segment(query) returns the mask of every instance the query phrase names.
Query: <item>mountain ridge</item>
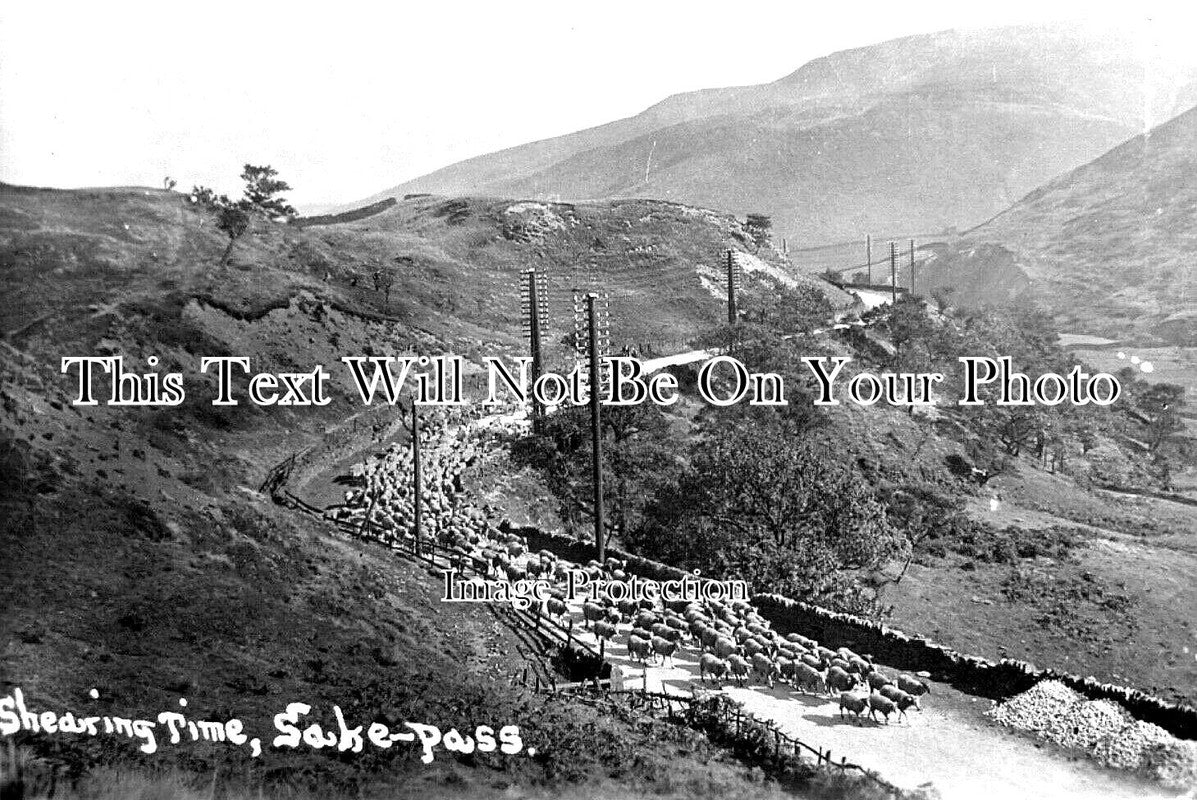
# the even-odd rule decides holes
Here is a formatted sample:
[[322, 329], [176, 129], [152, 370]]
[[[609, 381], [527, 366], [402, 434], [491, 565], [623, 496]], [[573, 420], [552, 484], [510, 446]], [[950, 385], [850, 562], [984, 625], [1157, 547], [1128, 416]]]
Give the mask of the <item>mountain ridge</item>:
[[[628, 118], [470, 158], [380, 192], [363, 202], [418, 192], [575, 201], [615, 198], [655, 198], [745, 213], [771, 213], [779, 234], [808, 244], [853, 238], [870, 231], [964, 228], [981, 223], [1047, 180], [1097, 156], [1143, 129], [1145, 120], [1170, 118], [1182, 98], [1197, 97], [1197, 71], [1138, 56], [1126, 36], [1030, 27], [923, 34], [825, 55], [770, 83], [698, 90], [671, 95]], [[877, 173], [889, 175], [901, 197], [875, 198], [849, 180]], [[922, 182], [931, 182], [937, 192], [919, 190]]]

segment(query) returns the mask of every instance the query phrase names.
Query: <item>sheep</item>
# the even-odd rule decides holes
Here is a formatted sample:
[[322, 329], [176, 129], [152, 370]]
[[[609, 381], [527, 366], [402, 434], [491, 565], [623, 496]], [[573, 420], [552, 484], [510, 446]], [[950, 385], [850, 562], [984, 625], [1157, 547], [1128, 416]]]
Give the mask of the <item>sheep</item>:
[[817, 670], [821, 670], [824, 666], [824, 663], [818, 658], [810, 654], [803, 654], [800, 658], [801, 662]]
[[548, 613], [553, 616], [559, 618], [563, 618], [568, 612], [568, 607], [566, 603], [554, 597], [550, 597], [547, 602]]
[[875, 668], [871, 662], [853, 654], [852, 656], [847, 659], [851, 666], [850, 670], [862, 676], [866, 676], [875, 671]]
[[705, 683], [706, 681], [706, 674], [709, 673], [717, 679], [722, 679], [728, 670], [728, 662], [709, 653], [705, 653], [700, 656], [699, 663], [700, 680]]
[[636, 616], [634, 622], [634, 626], [646, 629], [651, 629], [653, 625], [657, 624], [659, 621], [656, 615], [651, 612], [646, 610], [641, 610]]
[[736, 680], [737, 685], [742, 687], [744, 678], [748, 676], [750, 669], [750, 664], [740, 655], [733, 653], [728, 656], [727, 660], [729, 667], [731, 673]]
[[630, 657], [643, 663], [648, 661], [652, 653], [652, 645], [650, 640], [641, 638], [633, 635], [628, 638], [628, 650]]
[[714, 650], [716, 656], [726, 659], [733, 654], [737, 652], [738, 648], [732, 640], [725, 637], [718, 637], [715, 641], [712, 649]]
[[647, 640], [651, 640], [653, 634], [649, 630], [637, 627], [633, 627], [629, 632], [629, 636], [635, 636]]
[[778, 667], [773, 661], [763, 654], [759, 653], [751, 656], [752, 672], [754, 677], [760, 676], [771, 690], [774, 687], [775, 677], [778, 673]]
[[906, 719], [906, 710], [911, 707], [921, 712], [922, 710], [917, 697], [914, 697], [894, 685], [890, 684], [881, 688], [878, 693], [882, 696], [894, 702], [898, 708], [899, 719]]
[[870, 711], [870, 717], [876, 722], [876, 712], [880, 711], [885, 718], [886, 725], [889, 725], [889, 715], [897, 711], [897, 704], [893, 701], [874, 691], [868, 698], [868, 703]]
[[661, 657], [661, 663], [664, 664], [665, 659], [668, 658], [671, 666], [673, 665], [672, 658], [678, 647], [678, 643], [659, 636], [653, 636], [650, 642], [654, 652]]
[[898, 676], [897, 683], [897, 687], [911, 696], [916, 697], [930, 693], [930, 687], [926, 682], [904, 674]]
[[635, 601], [625, 599], [617, 602], [616, 606], [624, 619], [629, 620], [633, 618], [637, 612], [637, 606]]
[[744, 653], [747, 657], [751, 658], [759, 654], [764, 654], [767, 649], [754, 639], [749, 638], [742, 642], [741, 647]]
[[808, 638], [796, 633], [789, 634], [784, 638], [788, 641], [801, 646], [807, 650], [813, 650], [817, 645], [817, 643]]
[[863, 713], [869, 708], [869, 698], [865, 696], [855, 695], [849, 692], [841, 692], [839, 699], [839, 708], [841, 719], [844, 719], [844, 711], [847, 710], [854, 714], [858, 720]]
[[826, 687], [828, 691], [848, 691], [854, 688], [857, 682], [856, 677], [837, 667], [831, 667], [828, 672], [825, 679]]
[[751, 636], [751, 633], [745, 628], [741, 626], [736, 628], [733, 632], [733, 636], [737, 643], [742, 644]]
[[871, 689], [875, 691], [886, 685], [893, 683], [889, 678], [882, 673], [875, 670], [867, 675], [866, 680]]
[[852, 665], [849, 662], [842, 658], [837, 657], [830, 661], [830, 666], [839, 668], [847, 672], [854, 672]]
[[589, 601], [583, 603], [582, 609], [585, 626], [588, 628], [591, 627], [590, 623], [594, 621], [598, 621], [603, 619], [605, 615], [605, 610], [602, 606]]
[[609, 622], [600, 620], [595, 622], [593, 626], [593, 631], [598, 638], [603, 639], [610, 639], [615, 635], [617, 630], [615, 625]]
[[813, 687], [812, 693], [816, 693], [821, 690], [826, 690], [826, 686], [825, 679], [823, 674], [807, 665], [800, 662], [791, 662], [793, 665], [793, 685], [796, 690], [801, 689], [805, 690], [809, 687]]

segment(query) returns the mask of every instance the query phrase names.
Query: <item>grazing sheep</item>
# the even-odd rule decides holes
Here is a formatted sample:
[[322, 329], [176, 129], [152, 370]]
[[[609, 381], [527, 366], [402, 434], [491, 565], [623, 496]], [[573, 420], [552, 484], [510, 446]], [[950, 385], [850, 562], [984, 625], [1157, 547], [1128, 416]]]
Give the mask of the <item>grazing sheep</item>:
[[751, 633], [745, 628], [741, 626], [736, 628], [733, 632], [733, 636], [737, 643], [742, 644], [751, 636]]
[[619, 600], [616, 606], [624, 619], [630, 620], [636, 615], [638, 607], [635, 601], [631, 600]]
[[721, 680], [728, 670], [728, 664], [726, 661], [708, 653], [703, 653], [699, 660], [700, 681], [706, 682], [706, 674], [709, 673], [717, 679]]
[[903, 674], [898, 677], [897, 682], [898, 688], [910, 695], [916, 697], [930, 693], [930, 686], [925, 682], [916, 678]]
[[727, 658], [730, 671], [736, 681], [737, 685], [742, 687], [744, 680], [749, 674], [750, 670], [750, 663], [740, 655], [732, 653]]
[[778, 667], [771, 659], [760, 653], [751, 656], [752, 673], [754, 677], [761, 677], [770, 689], [774, 688], [775, 677], [778, 673]]
[[889, 715], [897, 711], [897, 704], [891, 700], [875, 692], [868, 696], [868, 701], [870, 717], [876, 721], [876, 712], [880, 711], [885, 718], [886, 724], [889, 725]]
[[547, 602], [548, 613], [553, 616], [559, 618], [563, 618], [568, 612], [568, 607], [566, 603], [554, 597], [550, 597]]
[[841, 719], [844, 719], [844, 711], [847, 710], [855, 715], [858, 721], [863, 713], [869, 708], [869, 698], [865, 696], [855, 695], [849, 692], [841, 692], [839, 699], [839, 707]]
[[805, 664], [799, 662], [794, 664], [793, 673], [793, 684], [795, 689], [810, 690], [813, 694], [828, 689], [823, 674]]
[[669, 659], [671, 668], [673, 664], [672, 657], [678, 647], [677, 643], [659, 636], [653, 636], [650, 641], [653, 650], [661, 659], [662, 664], [664, 664], [665, 659]]
[[837, 667], [832, 667], [829, 670], [825, 679], [825, 683], [828, 691], [839, 691], [844, 692], [849, 691], [855, 687], [857, 682], [856, 677]]
[[830, 666], [840, 668], [846, 672], [850, 672], [854, 671], [851, 664], [843, 658], [838, 657], [831, 660]]

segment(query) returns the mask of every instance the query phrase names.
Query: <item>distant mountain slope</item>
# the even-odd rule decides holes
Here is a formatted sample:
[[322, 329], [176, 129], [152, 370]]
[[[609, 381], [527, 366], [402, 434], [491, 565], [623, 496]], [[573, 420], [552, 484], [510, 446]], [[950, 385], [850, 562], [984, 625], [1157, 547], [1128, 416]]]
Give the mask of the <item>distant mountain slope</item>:
[[745, 213], [758, 211], [773, 214], [780, 234], [804, 244], [858, 237], [867, 231], [934, 231], [977, 224], [1052, 177], [1085, 162], [1145, 128], [1144, 118], [1164, 120], [1196, 97], [1193, 71], [1144, 62], [1133, 43], [1117, 35], [1028, 27], [914, 36], [822, 57], [771, 84], [700, 91], [673, 96], [632, 118], [467, 160], [389, 189], [370, 199], [420, 192], [565, 199], [655, 197]]
[[921, 277], [927, 286], [952, 286], [958, 298], [971, 303], [1016, 302], [1032, 296], [1056, 312], [1063, 330], [1106, 335], [1116, 338], [1148, 334], [1179, 344], [1197, 343], [1197, 119], [1197, 107], [1143, 135], [1137, 136], [1094, 161], [1053, 180], [995, 218], [968, 233], [950, 246], [938, 246]]

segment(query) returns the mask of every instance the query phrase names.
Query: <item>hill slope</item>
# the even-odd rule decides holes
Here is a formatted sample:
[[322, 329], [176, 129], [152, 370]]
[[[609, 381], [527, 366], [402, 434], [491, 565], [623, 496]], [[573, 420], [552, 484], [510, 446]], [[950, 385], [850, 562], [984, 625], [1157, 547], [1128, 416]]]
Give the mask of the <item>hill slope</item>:
[[949, 245], [939, 245], [923, 273], [929, 286], [955, 286], [956, 297], [970, 303], [1018, 302], [1032, 295], [1056, 313], [1062, 329], [1121, 338], [1153, 335], [1178, 344], [1191, 344], [1197, 334], [1197, 275], [1191, 256], [1197, 245], [1197, 183], [1197, 109], [1193, 109], [1141, 136], [1133, 138], [1094, 161], [1048, 183], [1006, 211]]
[[1143, 62], [1132, 44], [1115, 36], [1030, 27], [914, 36], [820, 58], [771, 84], [707, 90], [673, 96], [633, 118], [467, 160], [389, 189], [376, 197], [418, 192], [547, 198], [655, 197], [734, 211], [772, 213], [779, 233], [804, 244], [854, 238], [868, 231], [934, 231], [979, 223], [1051, 177], [1088, 160], [1143, 129], [1145, 112], [1156, 120], [1169, 118], [1193, 92], [1194, 74]]
[[[410, 747], [356, 754], [267, 748], [259, 761], [230, 746], [187, 742], [144, 757], [124, 738], [20, 734], [15, 744], [76, 770], [112, 764], [201, 775], [204, 796], [364, 797], [570, 794], [570, 784], [586, 784], [586, 796], [780, 796], [781, 790], [705, 739], [667, 725], [618, 720], [567, 699], [544, 699], [510, 687], [512, 672], [542, 669], [544, 653], [487, 605], [440, 603], [441, 579], [377, 546], [345, 538], [318, 520], [278, 507], [258, 488], [273, 466], [312, 447], [330, 461], [404, 442], [395, 410], [382, 404], [363, 410], [341, 379], [339, 356], [366, 353], [509, 353], [520, 340], [515, 276], [529, 262], [559, 267], [557, 241], [503, 213], [510, 204], [425, 199], [355, 223], [304, 228], [260, 222], [236, 246], [230, 268], [217, 267], [225, 241], [211, 216], [179, 194], [147, 189], [61, 191], [0, 186], [0, 638], [0, 698], [20, 686], [32, 708], [86, 710], [150, 719], [186, 698], [188, 715], [243, 721], [250, 735], [269, 735], [273, 717], [295, 701], [313, 705], [312, 719], [335, 731], [333, 703], [351, 720], [408, 720], [473, 731], [473, 725], [518, 723], [536, 755], [455, 758], [442, 750], [430, 766]], [[645, 278], [660, 282], [659, 297], [678, 279], [669, 324], [697, 327], [720, 306], [700, 283], [690, 245], [719, 252], [743, 235], [734, 219], [673, 206], [640, 203], [575, 209], [578, 235], [602, 235], [613, 260], [642, 266], [610, 279], [614, 289]], [[319, 363], [335, 375], [323, 408], [214, 407], [212, 377], [199, 374], [200, 355], [246, 355], [254, 371], [306, 371]], [[75, 406], [71, 378], [58, 370], [63, 356], [120, 354], [128, 371], [182, 372], [188, 400], [173, 408], [108, 407], [106, 377], [97, 371], [99, 406]], [[677, 250], [634, 258], [623, 251], [675, 224], [688, 232]], [[396, 277], [389, 302], [373, 285], [372, 272], [381, 268]], [[645, 314], [637, 331], [648, 337], [662, 324]], [[145, 796], [128, 786], [102, 796]]]

